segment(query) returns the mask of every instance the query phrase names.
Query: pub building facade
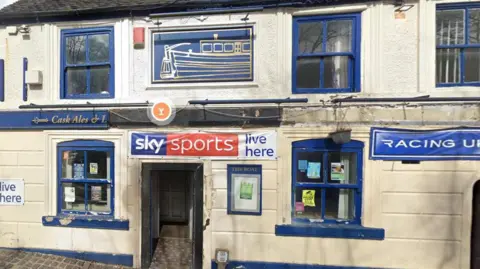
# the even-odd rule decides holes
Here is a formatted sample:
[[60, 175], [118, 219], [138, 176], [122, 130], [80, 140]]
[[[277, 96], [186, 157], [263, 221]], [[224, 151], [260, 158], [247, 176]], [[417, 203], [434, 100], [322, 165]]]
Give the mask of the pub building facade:
[[410, 1], [249, 1], [99, 1], [44, 1], [20, 0], [0, 10], [0, 246], [143, 268], [166, 265], [175, 268], [307, 268], [479, 268], [479, 158], [480, 24], [480, 1], [434, 0]]

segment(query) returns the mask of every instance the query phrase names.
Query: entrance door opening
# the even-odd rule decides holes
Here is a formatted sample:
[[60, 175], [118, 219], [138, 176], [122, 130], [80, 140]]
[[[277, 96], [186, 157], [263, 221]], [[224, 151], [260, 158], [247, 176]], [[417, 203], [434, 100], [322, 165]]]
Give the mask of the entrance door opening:
[[168, 268], [193, 269], [202, 267], [203, 211], [203, 164], [143, 164], [142, 170], [142, 268]]

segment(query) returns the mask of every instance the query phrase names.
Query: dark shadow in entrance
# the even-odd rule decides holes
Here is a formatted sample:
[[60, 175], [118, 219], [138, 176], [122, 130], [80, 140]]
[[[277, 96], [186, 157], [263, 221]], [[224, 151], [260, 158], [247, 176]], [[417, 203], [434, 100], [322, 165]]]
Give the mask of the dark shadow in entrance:
[[141, 264], [142, 268], [149, 268], [157, 263], [168, 263], [176, 259], [183, 264], [182, 268], [202, 268], [203, 246], [203, 164], [181, 163], [162, 164], [156, 163], [147, 163], [142, 165], [142, 196], [141, 200], [142, 224]]
[[471, 269], [480, 269], [480, 183], [476, 182], [473, 189], [472, 219], [471, 236]]

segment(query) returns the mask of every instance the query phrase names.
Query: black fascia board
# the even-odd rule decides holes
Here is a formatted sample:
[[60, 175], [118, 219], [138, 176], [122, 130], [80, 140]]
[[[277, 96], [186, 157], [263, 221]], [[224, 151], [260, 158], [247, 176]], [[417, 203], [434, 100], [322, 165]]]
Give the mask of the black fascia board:
[[377, 2], [381, 0], [371, 0], [367, 1], [363, 0], [298, 0], [287, 1], [275, 0], [268, 0], [266, 1], [259, 1], [255, 3], [242, 1], [220, 3], [215, 5], [209, 1], [205, 2], [187, 3], [163, 5], [149, 5], [135, 6], [115, 7], [58, 11], [37, 12], [5, 13], [0, 13], [0, 25], [24, 24], [29, 23], [43, 23], [59, 21], [72, 21], [85, 20], [108, 19], [131, 17], [144, 17], [154, 13], [180, 12], [191, 11], [208, 10], [222, 8], [245, 7], [263, 6], [267, 8], [283, 7], [290, 2], [292, 3], [291, 7], [324, 6], [369, 2]]

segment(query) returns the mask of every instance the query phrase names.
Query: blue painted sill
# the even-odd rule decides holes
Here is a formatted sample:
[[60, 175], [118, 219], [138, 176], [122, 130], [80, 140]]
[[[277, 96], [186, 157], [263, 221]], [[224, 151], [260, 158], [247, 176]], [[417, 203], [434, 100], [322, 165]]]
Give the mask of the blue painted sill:
[[101, 229], [120, 230], [129, 230], [129, 220], [123, 220], [90, 216], [42, 216], [42, 222], [44, 226], [68, 227], [81, 228]]
[[334, 224], [290, 224], [288, 225], [276, 225], [275, 230], [276, 236], [284, 236], [307, 237], [339, 238], [354, 239], [379, 240], [384, 240], [385, 236], [385, 232], [384, 229], [376, 228], [369, 228], [358, 225]]

